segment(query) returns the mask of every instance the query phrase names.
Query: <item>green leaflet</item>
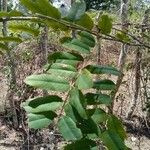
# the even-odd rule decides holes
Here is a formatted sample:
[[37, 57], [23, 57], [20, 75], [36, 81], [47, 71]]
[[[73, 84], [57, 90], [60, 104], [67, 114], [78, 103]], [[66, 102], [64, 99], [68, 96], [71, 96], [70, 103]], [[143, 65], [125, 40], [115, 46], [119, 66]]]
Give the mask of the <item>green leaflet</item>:
[[63, 43], [63, 46], [67, 48], [69, 48], [73, 50], [82, 54], [89, 54], [90, 52], [90, 48], [88, 46], [78, 39], [74, 39], [70, 42], [67, 42]]
[[[71, 68], [71, 65], [73, 69], [74, 68], [74, 70], [69, 70], [72, 71], [67, 73], [71, 73], [71, 77], [70, 75], [69, 78], [72, 77], [74, 77], [75, 73], [75, 69], [74, 67], [77, 67], [77, 66], [80, 62], [84, 60], [82, 56], [76, 53], [70, 52], [56, 52], [54, 53], [49, 55], [48, 57], [48, 61], [51, 65], [54, 61], [56, 64], [62, 64], [64, 66], [70, 66]], [[61, 70], [61, 74], [62, 72], [64, 70]], [[69, 71], [68, 68], [67, 70]], [[54, 67], [53, 68], [54, 70]], [[59, 68], [60, 70], [60, 67]]]
[[96, 142], [92, 140], [88, 139], [83, 139], [79, 140], [73, 143], [69, 144], [63, 148], [65, 149], [63, 150], [98, 150], [98, 148]]
[[68, 31], [69, 29], [67, 26], [62, 23], [56, 22], [58, 21], [50, 20], [51, 19], [47, 20], [49, 19], [43, 21], [46, 25], [50, 27], [54, 30], [57, 31], [57, 30], [60, 31]]
[[95, 45], [95, 40], [94, 36], [89, 33], [85, 31], [82, 31], [78, 33], [80, 37], [81, 42], [82, 42], [88, 46], [90, 47], [94, 47]]
[[23, 5], [28, 9], [34, 13], [43, 14], [41, 15], [49, 16], [53, 18], [59, 19], [61, 18], [61, 14], [60, 14], [59, 10], [52, 6], [52, 4], [50, 4], [48, 0], [33, 0], [35, 1], [29, 0], [20, 0]]
[[68, 52], [56, 52], [54, 53], [49, 55], [48, 58], [49, 63], [54, 62], [59, 59], [60, 60], [71, 60], [69, 61], [73, 60], [78, 61], [83, 61], [84, 60], [82, 56], [76, 53]]
[[34, 29], [32, 26], [32, 28], [26, 25], [22, 25], [16, 24], [18, 25], [9, 25], [9, 29], [14, 30], [12, 31], [17, 31], [26, 32], [31, 34], [35, 36], [38, 36], [39, 34], [39, 30], [38, 29]]
[[81, 122], [79, 121], [83, 119], [79, 114], [77, 110], [76, 110], [74, 106], [72, 106], [69, 102], [65, 107], [65, 114], [71, 118], [74, 122]]
[[25, 112], [32, 113], [38, 113], [46, 111], [54, 111], [60, 107], [62, 106], [62, 99], [60, 97], [51, 95], [52, 96], [40, 97], [39, 97], [27, 100], [26, 102], [22, 103], [22, 107], [27, 111]]
[[109, 124], [107, 125], [109, 130], [114, 132], [118, 134], [118, 137], [119, 135], [121, 139], [124, 140], [128, 137], [127, 136], [125, 130], [124, 130], [122, 122], [116, 117], [116, 116], [112, 115], [111, 116], [110, 115], [107, 123]]
[[116, 35], [116, 38], [124, 42], [130, 42], [131, 40], [127, 34], [122, 32], [118, 32]]
[[15, 17], [22, 16], [24, 15], [20, 12], [15, 10], [11, 10], [13, 11], [7, 12], [1, 11], [0, 14], [0, 18], [7, 17]]
[[75, 51], [76, 52], [83, 54], [87, 54], [90, 53], [90, 47], [94, 47], [95, 45], [95, 40], [93, 36], [89, 33], [84, 31], [78, 33], [79, 37], [77, 39], [75, 38], [71, 39], [70, 37], [63, 37], [65, 38], [61, 39], [61, 42], [65, 48], [68, 48]]
[[83, 137], [82, 134], [81, 130], [78, 128], [77, 127], [75, 123], [71, 118], [67, 116], [64, 116], [59, 120], [58, 125], [59, 131], [60, 131], [65, 139], [66, 140], [70, 140], [72, 141], [79, 140]]
[[89, 15], [85, 13], [86, 14], [82, 15], [80, 19], [75, 22], [77, 24], [87, 29], [91, 30], [93, 28], [94, 24], [94, 23], [92, 19]]
[[35, 113], [37, 114], [31, 113], [27, 114], [28, 120], [28, 124], [29, 128], [37, 129], [41, 129], [47, 127], [51, 124], [53, 119], [57, 116], [54, 112], [48, 111], [44, 111], [46, 112]]
[[105, 111], [99, 108], [92, 110], [88, 110], [88, 113], [92, 113], [91, 116], [91, 117], [97, 124], [104, 123], [107, 121], [108, 117], [108, 116]]
[[41, 74], [39, 75], [33, 75], [29, 76], [25, 79], [25, 83], [31, 86], [33, 86], [37, 88], [49, 90], [56, 91], [60, 91], [64, 92], [69, 90], [70, 86], [68, 82], [59, 76], [58, 77], [51, 75], [45, 74]]
[[71, 65], [60, 63], [53, 63], [50, 67], [50, 69], [46, 72], [57, 76], [60, 76], [65, 79], [69, 81], [70, 80], [74, 78], [77, 74], [77, 72], [76, 68]]
[[81, 91], [80, 92], [77, 88], [73, 88], [70, 92], [70, 98], [69, 99], [70, 103], [77, 111], [82, 118], [87, 119], [87, 116], [85, 106], [85, 99]]
[[105, 94], [100, 93], [98, 94], [92, 93], [88, 93], [85, 95], [86, 99], [87, 105], [96, 105], [101, 104], [110, 105], [112, 102], [112, 100], [110, 96]]
[[98, 21], [98, 26], [102, 34], [110, 34], [112, 27], [112, 21], [111, 17], [110, 19], [108, 15], [102, 15], [100, 18], [99, 23]]
[[95, 121], [91, 118], [87, 119], [83, 119], [78, 121], [77, 124], [77, 125], [81, 130], [84, 135], [88, 135], [89, 138], [93, 138], [94, 139], [98, 138], [98, 135], [99, 137], [101, 133], [100, 129]]
[[85, 38], [94, 43], [95, 43], [95, 39], [94, 36], [89, 33], [85, 31], [83, 31], [79, 32], [79, 34], [80, 36]]
[[93, 74], [109, 74], [118, 76], [121, 75], [121, 72], [119, 71], [114, 67], [109, 66], [105, 66], [91, 65], [87, 65], [89, 66], [84, 67]]
[[106, 80], [108, 79], [105, 80], [95, 81], [93, 87], [93, 88], [101, 90], [114, 90], [116, 86], [114, 82], [110, 80]]
[[17, 37], [13, 37], [9, 36], [10, 37], [0, 37], [0, 41], [5, 42], [19, 42], [19, 43], [23, 41], [21, 39]]
[[81, 42], [82, 42], [90, 47], [94, 47], [95, 46], [95, 42], [92, 41], [87, 38], [83, 37], [80, 38]]
[[87, 89], [92, 88], [93, 84], [92, 76], [91, 75], [89, 71], [85, 69], [81, 71], [76, 81], [76, 85], [78, 88], [78, 89], [82, 90], [83, 89]]
[[63, 59], [65, 60], [61, 59], [57, 59], [56, 62], [56, 63], [60, 63], [68, 65], [72, 65], [73, 67], [77, 67], [80, 63], [80, 61], [76, 60], [69, 60], [65, 59], [67, 60]]
[[107, 130], [102, 133], [100, 138], [104, 144], [108, 149], [109, 150], [128, 150], [128, 149], [125, 145], [123, 140], [114, 132]]

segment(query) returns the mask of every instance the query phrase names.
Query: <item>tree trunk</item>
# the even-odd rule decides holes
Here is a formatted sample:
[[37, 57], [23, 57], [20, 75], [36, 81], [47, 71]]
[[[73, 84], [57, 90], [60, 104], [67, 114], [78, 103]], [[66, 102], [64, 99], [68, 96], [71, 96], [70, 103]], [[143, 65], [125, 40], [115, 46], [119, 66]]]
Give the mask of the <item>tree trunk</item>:
[[[139, 94], [141, 79], [141, 63], [142, 57], [141, 48], [138, 48], [136, 52], [135, 67], [135, 82], [134, 80], [135, 85], [135, 89], [134, 93], [133, 102], [132, 106], [131, 106], [129, 114], [127, 114], [129, 119], [131, 116], [132, 118], [132, 116], [134, 112], [138, 102]], [[149, 9], [145, 11], [145, 13], [142, 23], [144, 25], [148, 24], [149, 13]], [[141, 33], [142, 36], [143, 34], [145, 31], [146, 30], [142, 28]], [[144, 51], [144, 48], [143, 49]]]
[[[15, 68], [15, 64], [10, 50], [8, 50], [7, 53], [7, 62], [10, 69], [10, 73], [9, 86], [9, 90], [8, 90], [6, 98], [9, 102], [10, 107], [13, 121], [13, 125], [15, 129], [17, 129], [19, 125], [18, 126], [18, 121], [16, 109], [14, 98], [14, 94], [16, 93], [16, 79]], [[7, 22], [5, 19], [3, 22], [3, 30], [2, 28], [3, 35], [4, 37], [8, 36], [7, 26]], [[1, 3], [2, 1], [1, 5], [2, 4], [1, 10], [7, 12], [7, 0], [2, 0]], [[4, 43], [8, 46], [9, 48], [9, 44], [8, 43]]]
[[[119, 89], [123, 79], [123, 71], [126, 60], [126, 56], [128, 48], [129, 47], [125, 44], [122, 44], [122, 45], [119, 58], [118, 65], [119, 70], [122, 72], [122, 74], [119, 76], [118, 77], [116, 85], [116, 88], [112, 96], [113, 103], [112, 104], [111, 109], [111, 113], [113, 113], [113, 110], [115, 98], [117, 93]], [[120, 13], [121, 17], [122, 27], [122, 31], [127, 32], [128, 27], [127, 22], [128, 24], [128, 0], [122, 0], [121, 3], [121, 15]]]

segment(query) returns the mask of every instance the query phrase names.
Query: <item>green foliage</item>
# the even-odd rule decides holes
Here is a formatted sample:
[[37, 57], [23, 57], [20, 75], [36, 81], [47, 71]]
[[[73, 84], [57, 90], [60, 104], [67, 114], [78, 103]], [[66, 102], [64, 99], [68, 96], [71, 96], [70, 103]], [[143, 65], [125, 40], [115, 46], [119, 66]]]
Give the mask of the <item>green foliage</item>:
[[86, 66], [86, 69], [92, 73], [93, 74], [109, 74], [118, 76], [121, 75], [121, 72], [119, 71], [115, 68], [111, 66], [103, 66], [93, 65], [90, 65]]
[[46, 90], [61, 91], [68, 91], [70, 87], [68, 82], [61, 77], [59, 76], [58, 75], [57, 79], [55, 75], [44, 74], [40, 74], [42, 75], [32, 75], [27, 77], [25, 81], [25, 83], [31, 86], [33, 86], [37, 88], [45, 89]]
[[107, 130], [103, 132], [101, 136], [101, 139], [105, 145], [109, 150], [127, 150], [128, 149], [124, 144], [124, 143], [117, 133], [115, 132], [109, 131], [111, 130]]
[[41, 0], [43, 1], [39, 0], [33, 0], [35, 1], [31, 0], [21, 0], [21, 3], [29, 10], [34, 13], [38, 13], [46, 16], [51, 16], [49, 17], [60, 19], [61, 15], [59, 11], [54, 6], [53, 8], [52, 4], [50, 4], [48, 0]]
[[130, 39], [127, 34], [122, 32], [118, 32], [116, 35], [116, 38], [124, 42], [130, 42]]
[[[124, 130], [123, 129], [122, 123], [117, 117], [112, 115], [112, 116], [109, 117], [108, 122], [108, 128], [109, 130], [118, 134], [123, 141], [126, 137], [127, 139], [127, 136]], [[117, 127], [116, 125], [117, 123]]]
[[[121, 73], [116, 68], [109, 66], [102, 66], [90, 64], [86, 65], [86, 59], [91, 53], [96, 44], [94, 36], [90, 32], [94, 25], [93, 20], [85, 13], [86, 6], [83, 1], [74, 3], [67, 16], [63, 18], [58, 10], [52, 6], [53, 5], [46, 0], [21, 0], [21, 3], [31, 12], [29, 14], [40, 18], [40, 23], [48, 25], [55, 29], [57, 28], [62, 30], [61, 26], [64, 25], [67, 30], [69, 30], [71, 25], [76, 29], [78, 28], [76, 38], [69, 37], [63, 37], [60, 41], [65, 49], [63, 52], [53, 52], [48, 57], [48, 64], [45, 72], [41, 74], [28, 76], [25, 80], [25, 83], [35, 88], [44, 89], [50, 91], [54, 91], [65, 94], [67, 96], [63, 101], [64, 96], [60, 97], [56, 95], [51, 95], [44, 97], [39, 97], [28, 100], [21, 105], [27, 113], [29, 127], [35, 129], [41, 129], [49, 126], [55, 120], [55, 124], [65, 140], [70, 142], [65, 146], [65, 150], [76, 150], [80, 149], [87, 150], [98, 150], [97, 141], [102, 141], [105, 146], [110, 150], [122, 149], [126, 149], [124, 142], [126, 135], [120, 120], [116, 117], [111, 115], [102, 109], [101, 105], [110, 106], [112, 102], [111, 96], [108, 94], [114, 91], [116, 86], [114, 82], [110, 80], [101, 77], [101, 80], [95, 80], [95, 75], [108, 74], [119, 76]], [[98, 23], [98, 27], [100, 28], [102, 34], [110, 34], [112, 26], [112, 20], [106, 15], [102, 15]], [[28, 32], [36, 36], [38, 35], [39, 31], [30, 27], [22, 25], [16, 25], [14, 26], [10, 26], [10, 29]], [[2, 41], [1, 47], [7, 49], [3, 43], [4, 42], [21, 42], [22, 40], [16, 37], [0, 37], [0, 41]], [[7, 15], [9, 14], [2, 14], [3, 17]], [[81, 29], [85, 29], [85, 31], [81, 31]]]
[[85, 13], [85, 14], [81, 16], [79, 20], [75, 21], [76, 24], [81, 26], [90, 30], [93, 28], [94, 24], [93, 20], [91, 19], [89, 15]]
[[98, 27], [99, 27], [101, 33], [104, 34], [110, 34], [112, 27], [112, 21], [111, 17], [110, 19], [108, 15], [102, 15], [98, 23]]
[[78, 88], [78, 89], [82, 90], [83, 89], [87, 89], [92, 88], [93, 85], [92, 76], [88, 70], [84, 69], [85, 70], [82, 70], [78, 77], [76, 81], [76, 85]]
[[27, 25], [19, 24], [15, 25], [9, 25], [9, 29], [15, 32], [16, 31], [26, 32], [34, 36], [38, 36], [39, 34], [39, 30], [34, 28]]
[[61, 98], [57, 96], [51, 96], [53, 95], [45, 97], [40, 97], [32, 99], [29, 100], [23, 103], [22, 104], [22, 105], [26, 111], [26, 112], [31, 113], [39, 113], [45, 111], [55, 111], [57, 108], [62, 106], [62, 100]]
[[70, 140], [68, 141], [73, 140], [71, 141], [80, 140], [83, 136], [81, 130], [78, 128], [77, 127], [75, 123], [70, 117], [66, 116], [65, 116], [61, 118], [58, 123], [58, 127], [60, 131], [65, 139], [66, 140]]
[[110, 80], [106, 79], [104, 80], [99, 80], [94, 82], [93, 87], [94, 88], [95, 88], [99, 90], [114, 90], [115, 88], [116, 87], [114, 82]]
[[100, 105], [101, 104], [110, 105], [112, 101], [110, 96], [105, 94], [101, 94], [100, 92], [100, 94], [88, 93], [84, 96], [86, 97], [86, 101], [88, 105]]
[[17, 37], [10, 36], [8, 37], [0, 37], [0, 41], [5, 42], [19, 42], [19, 43], [23, 41], [21, 39]]
[[50, 111], [42, 111], [44, 112], [36, 113], [31, 113], [27, 114], [29, 124], [28, 122], [28, 125], [29, 127], [35, 129], [41, 129], [49, 126], [52, 122], [55, 117], [57, 117], [57, 116], [54, 112]]
[[66, 146], [65, 146], [64, 150], [80, 150], [78, 149], [87, 150], [98, 150], [97, 145], [96, 147], [96, 142], [89, 139], [81, 139], [83, 140], [79, 140], [74, 143], [70, 144], [69, 144]]
[[0, 18], [3, 17], [15, 17], [22, 16], [24, 15], [20, 12], [15, 10], [13, 10], [9, 12], [5, 12], [1, 11], [0, 14]]

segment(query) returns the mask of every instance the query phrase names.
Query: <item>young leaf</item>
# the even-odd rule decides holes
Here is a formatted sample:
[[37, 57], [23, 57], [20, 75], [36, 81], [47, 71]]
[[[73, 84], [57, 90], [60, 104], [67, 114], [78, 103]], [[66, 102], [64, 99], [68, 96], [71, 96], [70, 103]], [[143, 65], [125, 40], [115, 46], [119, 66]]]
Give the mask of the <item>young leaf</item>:
[[49, 111], [45, 112], [47, 111], [38, 113], [35, 114], [31, 113], [27, 114], [28, 120], [28, 124], [29, 128], [38, 129], [44, 128], [49, 126], [52, 122], [52, 121], [57, 115], [53, 112]]
[[70, 21], [75, 21], [80, 19], [83, 14], [84, 14], [86, 10], [86, 6], [85, 2], [81, 1], [83, 2], [74, 2], [66, 18]]
[[102, 15], [98, 23], [98, 26], [102, 34], [110, 34], [112, 27], [112, 19], [107, 15]]
[[92, 29], [94, 25], [94, 23], [92, 19], [89, 15], [85, 13], [86, 14], [82, 15], [80, 19], [74, 22], [77, 24], [87, 29], [92, 30]]
[[127, 34], [126, 34], [122, 32], [118, 32], [116, 35], [116, 38], [124, 42], [130, 42], [130, 39]]
[[75, 88], [71, 90], [70, 93], [70, 98], [69, 99], [72, 106], [77, 110], [79, 114], [82, 118], [87, 119], [87, 116], [85, 106], [85, 99], [82, 93], [81, 94], [81, 90], [80, 92], [77, 88]]
[[109, 74], [118, 76], [121, 75], [121, 72], [119, 71], [114, 67], [109, 66], [105, 66], [91, 65], [87, 65], [89, 66], [84, 67], [93, 74]]
[[37, 113], [47, 111], [54, 111], [58, 108], [62, 106], [62, 100], [61, 98], [57, 96], [54, 96], [50, 95], [52, 96], [41, 97], [30, 99], [27, 101], [23, 103], [22, 102], [22, 107], [27, 111], [25, 112], [32, 113]]
[[105, 94], [100, 93], [98, 94], [91, 93], [87, 93], [85, 96], [87, 104], [88, 105], [97, 105], [101, 104], [110, 105], [112, 101], [110, 96]]
[[78, 128], [77, 127], [75, 123], [70, 117], [66, 116], [63, 117], [59, 120], [58, 125], [59, 130], [62, 134], [65, 140], [70, 140], [72, 141], [79, 140], [83, 137], [82, 134], [81, 130]]
[[108, 149], [109, 150], [128, 150], [128, 149], [125, 145], [123, 140], [114, 132], [107, 130], [101, 134], [100, 138], [104, 144]]
[[93, 87], [94, 88], [101, 90], [114, 90], [116, 86], [114, 82], [110, 80], [101, 80], [99, 81], [95, 81]]
[[64, 150], [98, 150], [98, 148], [96, 142], [92, 140], [88, 139], [82, 139], [80, 140], [79, 140], [73, 143], [69, 144], [64, 147]]
[[78, 89], [81, 89], [79, 90], [83, 89], [87, 89], [92, 88], [93, 84], [93, 82], [92, 77], [89, 71], [85, 69], [81, 71], [76, 81], [76, 86], [78, 86]]
[[42, 74], [40, 75], [33, 75], [29, 76], [25, 79], [25, 83], [31, 86], [35, 86], [33, 87], [49, 90], [56, 91], [60, 91], [64, 92], [69, 90], [70, 86], [69, 83], [59, 76], [56, 79], [56, 76], [46, 74]]

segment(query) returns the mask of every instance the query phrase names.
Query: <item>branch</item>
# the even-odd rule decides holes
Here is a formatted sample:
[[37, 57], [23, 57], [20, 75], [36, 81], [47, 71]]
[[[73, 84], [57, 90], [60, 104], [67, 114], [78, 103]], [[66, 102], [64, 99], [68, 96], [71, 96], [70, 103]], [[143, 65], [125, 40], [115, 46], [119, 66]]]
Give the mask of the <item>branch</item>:
[[[138, 39], [138, 38], [131, 34], [132, 33], [126, 32], [124, 31], [113, 27], [114, 30], [124, 33], [131, 37], [131, 38], [139, 43], [138, 45], [136, 43], [137, 47], [139, 45], [140, 46], [142, 46], [150, 49], [150, 46], [145, 43], [144, 43]], [[126, 44], [128, 44], [127, 42]]]
[[[130, 36], [139, 43], [131, 43], [122, 41], [111, 35], [99, 35], [101, 34], [94, 31], [88, 30], [88, 29], [74, 23], [66, 21], [61, 19], [59, 20], [52, 17], [47, 16], [39, 14], [34, 15], [36, 16], [27, 17], [29, 16], [13, 17], [0, 18], [0, 22], [3, 22], [4, 20], [9, 21], [32, 21], [42, 19], [42, 20], [45, 19], [52, 21], [54, 21], [66, 26], [71, 29], [75, 30], [86, 31], [96, 36], [98, 36], [104, 40], [109, 40], [118, 42], [128, 44], [126, 45], [133, 46], [140, 46], [145, 47], [150, 49], [150, 46], [138, 40], [137, 38], [130, 34], [127, 34]], [[124, 31], [114, 28], [112, 28], [121, 32], [122, 32]]]

